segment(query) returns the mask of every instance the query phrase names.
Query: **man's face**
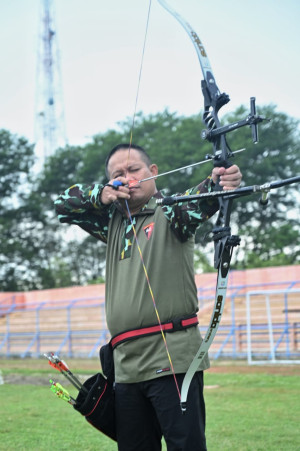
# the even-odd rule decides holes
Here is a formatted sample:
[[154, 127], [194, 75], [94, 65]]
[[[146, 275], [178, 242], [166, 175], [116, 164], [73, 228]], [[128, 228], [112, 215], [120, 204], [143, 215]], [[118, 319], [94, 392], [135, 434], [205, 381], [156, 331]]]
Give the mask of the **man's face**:
[[148, 166], [142, 158], [142, 156], [140, 152], [134, 149], [121, 149], [114, 153], [108, 162], [108, 172], [110, 176], [110, 180], [114, 180], [120, 177], [124, 177], [129, 185], [130, 198], [128, 202], [130, 208], [132, 212], [138, 211], [155, 193], [157, 191], [155, 181], [154, 179], [142, 183], [130, 184], [129, 181], [138, 181], [158, 174], [158, 167], [154, 164]]

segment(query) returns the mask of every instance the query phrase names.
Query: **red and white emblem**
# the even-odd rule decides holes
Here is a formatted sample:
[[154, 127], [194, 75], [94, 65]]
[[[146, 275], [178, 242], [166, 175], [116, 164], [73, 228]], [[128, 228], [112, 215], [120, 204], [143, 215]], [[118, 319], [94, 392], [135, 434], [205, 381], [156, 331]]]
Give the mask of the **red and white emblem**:
[[154, 222], [153, 222], [149, 224], [143, 228], [144, 231], [148, 240], [149, 240], [152, 234], [154, 227]]

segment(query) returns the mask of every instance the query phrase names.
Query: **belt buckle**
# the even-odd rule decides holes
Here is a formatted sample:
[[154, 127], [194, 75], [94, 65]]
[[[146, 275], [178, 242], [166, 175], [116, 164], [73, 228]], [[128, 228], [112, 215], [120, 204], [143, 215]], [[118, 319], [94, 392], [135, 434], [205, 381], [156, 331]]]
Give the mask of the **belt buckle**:
[[171, 332], [174, 332], [184, 330], [184, 328], [182, 324], [182, 318], [176, 318], [172, 320], [173, 328]]

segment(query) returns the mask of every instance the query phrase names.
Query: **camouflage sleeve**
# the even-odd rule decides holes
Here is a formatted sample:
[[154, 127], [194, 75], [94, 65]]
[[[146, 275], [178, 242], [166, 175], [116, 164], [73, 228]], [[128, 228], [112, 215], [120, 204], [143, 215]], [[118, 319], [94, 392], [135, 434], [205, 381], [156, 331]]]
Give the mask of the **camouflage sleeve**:
[[[218, 201], [215, 199], [201, 199], [199, 200], [193, 200], [189, 202], [184, 202], [176, 204], [172, 206], [166, 206], [162, 207], [165, 215], [170, 222], [170, 226], [173, 231], [180, 240], [181, 241], [185, 241], [195, 234], [197, 227], [215, 214], [219, 207]], [[210, 176], [197, 186], [189, 189], [181, 195], [188, 195], [206, 193], [212, 191], [214, 185]]]
[[64, 223], [75, 224], [96, 238], [106, 243], [107, 242], [108, 224], [112, 214], [111, 206], [102, 205], [100, 198], [103, 187], [101, 184], [86, 185], [82, 184], [77, 184], [72, 186], [62, 193], [55, 202], [55, 208], [60, 222]]

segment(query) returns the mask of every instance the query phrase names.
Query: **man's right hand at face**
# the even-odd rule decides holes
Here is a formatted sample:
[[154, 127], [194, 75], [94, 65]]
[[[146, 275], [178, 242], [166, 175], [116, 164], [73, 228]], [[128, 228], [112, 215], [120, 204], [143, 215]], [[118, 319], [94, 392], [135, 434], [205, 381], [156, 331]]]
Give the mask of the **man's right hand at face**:
[[[128, 184], [128, 180], [124, 177], [118, 177], [117, 179], [113, 179], [109, 181], [107, 185], [105, 185], [102, 191], [101, 196], [101, 202], [105, 205], [111, 204], [111, 203], [117, 201], [115, 200], [130, 199], [129, 188], [127, 185]], [[114, 187], [113, 182], [118, 181], [122, 183], [121, 185]]]

